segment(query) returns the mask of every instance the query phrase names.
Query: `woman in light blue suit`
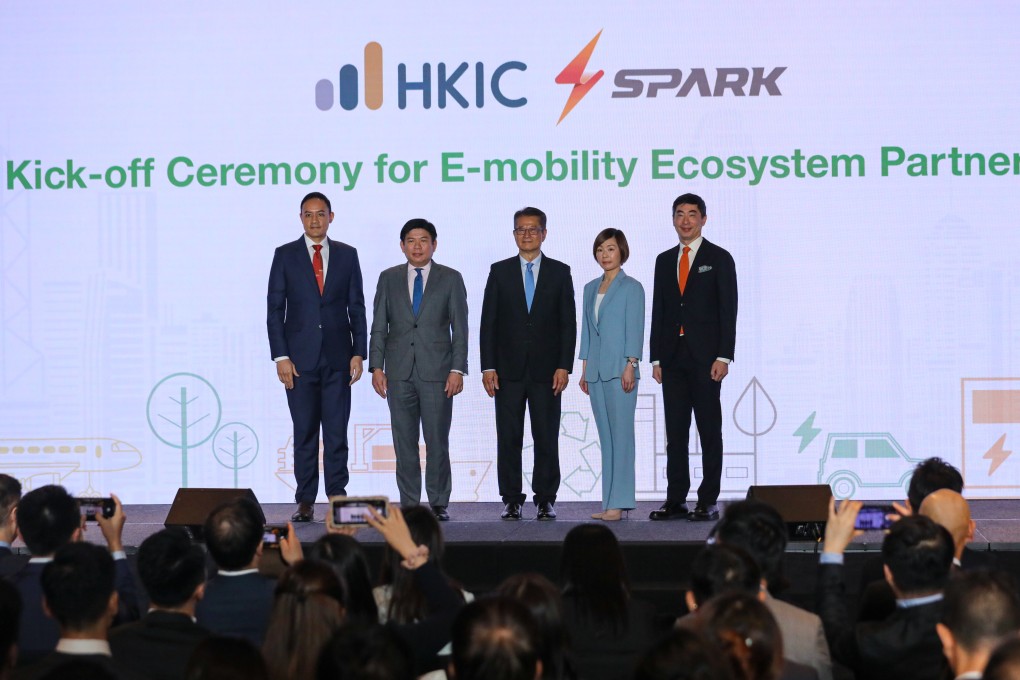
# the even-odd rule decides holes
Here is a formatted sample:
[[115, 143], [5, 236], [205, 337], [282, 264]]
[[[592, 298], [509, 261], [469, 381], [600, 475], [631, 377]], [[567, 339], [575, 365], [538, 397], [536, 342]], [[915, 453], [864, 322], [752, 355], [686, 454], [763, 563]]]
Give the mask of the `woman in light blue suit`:
[[644, 335], [644, 289], [638, 281], [627, 276], [621, 268], [629, 256], [629, 248], [624, 232], [609, 227], [598, 234], [592, 252], [604, 273], [584, 287], [582, 334], [579, 358], [584, 362], [580, 384], [582, 391], [589, 395], [599, 435], [602, 458], [603, 511], [592, 515], [593, 519], [612, 521], [620, 520], [624, 511], [635, 508], [635, 436], [634, 423], [637, 399], [638, 367]]

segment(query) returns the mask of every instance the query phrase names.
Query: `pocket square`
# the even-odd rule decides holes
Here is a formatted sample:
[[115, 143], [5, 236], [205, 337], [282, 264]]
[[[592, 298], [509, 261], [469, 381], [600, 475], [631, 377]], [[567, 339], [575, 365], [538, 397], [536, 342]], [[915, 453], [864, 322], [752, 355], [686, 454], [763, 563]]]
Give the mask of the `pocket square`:
[[711, 270], [713, 266], [707, 265], [703, 265], [698, 268], [698, 274], [703, 273]]

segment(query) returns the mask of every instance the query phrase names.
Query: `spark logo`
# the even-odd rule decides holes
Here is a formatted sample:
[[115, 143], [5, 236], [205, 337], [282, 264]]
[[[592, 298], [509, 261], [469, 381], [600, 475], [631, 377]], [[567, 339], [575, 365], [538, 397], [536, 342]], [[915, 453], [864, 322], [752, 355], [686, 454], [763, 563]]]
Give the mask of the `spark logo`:
[[594, 74], [583, 72], [601, 35], [601, 30], [560, 73], [555, 79], [556, 84], [567, 85], [573, 85], [557, 124], [557, 126], [604, 75], [604, 71], [600, 70]]
[[[499, 105], [510, 108], [518, 108], [527, 104], [527, 97], [512, 98], [504, 94], [502, 80], [509, 71], [526, 71], [527, 65], [519, 61], [507, 61], [496, 67], [488, 77], [484, 62], [471, 63], [465, 62], [448, 65], [443, 62], [435, 63], [435, 78], [433, 78], [433, 63], [422, 63], [420, 80], [411, 80], [417, 75], [409, 75], [410, 68], [404, 62], [397, 65], [396, 81], [397, 107], [402, 110], [408, 108], [408, 93], [420, 93], [423, 109], [431, 109], [435, 93], [439, 110], [452, 103], [464, 109], [485, 107], [487, 93]], [[336, 89], [330, 79], [319, 80], [315, 86], [315, 104], [320, 111], [329, 111], [337, 100], [343, 110], [350, 111], [359, 106], [359, 69], [350, 63], [340, 67]], [[364, 48], [364, 104], [368, 109], [377, 110], [383, 105], [383, 48], [378, 42], [369, 42]]]

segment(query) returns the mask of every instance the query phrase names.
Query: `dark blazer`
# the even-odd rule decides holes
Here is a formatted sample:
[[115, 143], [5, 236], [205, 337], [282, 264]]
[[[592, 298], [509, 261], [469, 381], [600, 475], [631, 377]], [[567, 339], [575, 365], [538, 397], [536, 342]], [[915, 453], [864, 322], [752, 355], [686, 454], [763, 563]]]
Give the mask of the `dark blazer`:
[[348, 371], [352, 355], [367, 358], [367, 323], [361, 271], [356, 249], [340, 242], [329, 239], [329, 256], [324, 290], [320, 295], [303, 234], [299, 239], [276, 249], [269, 277], [267, 325], [272, 358], [288, 356], [299, 371], [315, 369], [321, 351], [330, 369]]
[[256, 573], [237, 576], [218, 575], [207, 582], [204, 597], [198, 604], [196, 615], [199, 624], [213, 633], [247, 639], [257, 647], [261, 646], [271, 613], [276, 581]]
[[650, 361], [659, 361], [663, 367], [671, 367], [681, 327], [692, 355], [701, 362], [710, 363], [717, 357], [733, 359], [734, 355], [737, 309], [737, 284], [734, 261], [729, 252], [703, 238], [690, 270], [684, 294], [680, 294], [677, 278], [677, 263], [681, 245], [664, 252], [657, 257], [655, 265], [650, 335]]
[[[108, 674], [118, 680], [140, 680], [150, 678], [148, 674], [138, 674], [126, 668], [115, 659], [101, 654], [72, 654], [57, 652], [51, 652], [33, 664], [26, 666], [19, 666], [13, 675], [13, 680], [35, 680], [45, 677], [59, 667], [72, 662], [83, 662], [96, 665]], [[59, 677], [72, 677], [66, 672]]]
[[847, 607], [843, 565], [829, 564], [821, 566], [818, 588], [818, 610], [826, 631], [833, 660], [850, 668], [858, 677], [873, 680], [940, 680], [952, 676], [935, 628], [942, 614], [942, 601], [898, 610], [882, 621], [853, 623]]
[[140, 675], [146, 676], [154, 680], [182, 680], [191, 655], [197, 645], [211, 635], [210, 631], [197, 624], [186, 614], [157, 610], [148, 612], [140, 621], [113, 629], [110, 634], [109, 641], [113, 655], [118, 664]]
[[528, 312], [519, 255], [495, 263], [491, 266], [484, 294], [480, 330], [482, 370], [495, 369], [500, 380], [550, 382], [557, 369], [572, 370], [577, 324], [573, 285], [569, 266], [542, 254], [532, 309]]
[[647, 647], [653, 643], [662, 632], [655, 626], [656, 616], [654, 607], [641, 600], [631, 599], [629, 603], [627, 627], [626, 632], [614, 632], [580, 615], [575, 595], [566, 592], [563, 597], [563, 624], [568, 634], [578, 676], [583, 680], [618, 680], [629, 679], [640, 656]]

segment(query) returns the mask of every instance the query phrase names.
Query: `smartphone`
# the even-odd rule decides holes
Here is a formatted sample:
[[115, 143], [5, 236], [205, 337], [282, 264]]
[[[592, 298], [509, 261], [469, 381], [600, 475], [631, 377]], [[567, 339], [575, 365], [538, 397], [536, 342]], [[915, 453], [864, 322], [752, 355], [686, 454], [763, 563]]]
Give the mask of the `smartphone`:
[[112, 498], [92, 497], [78, 497], [76, 499], [80, 511], [85, 517], [86, 521], [91, 522], [97, 521], [97, 516], [101, 516], [107, 519], [111, 518], [114, 514], [116, 510], [116, 504]]
[[386, 516], [389, 500], [385, 497], [351, 497], [337, 496], [330, 499], [330, 512], [327, 516], [327, 525], [332, 527], [347, 526], [367, 526], [367, 518], [370, 516], [367, 509], [371, 506], [379, 515]]
[[855, 524], [855, 529], [868, 531], [869, 530], [886, 530], [890, 528], [892, 523], [887, 516], [896, 512], [892, 506], [888, 505], [864, 505], [858, 514]]
[[263, 544], [264, 549], [280, 549], [280, 539], [287, 536], [287, 529], [286, 525], [264, 525]]

